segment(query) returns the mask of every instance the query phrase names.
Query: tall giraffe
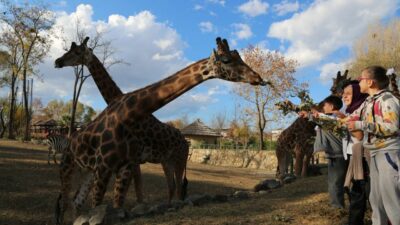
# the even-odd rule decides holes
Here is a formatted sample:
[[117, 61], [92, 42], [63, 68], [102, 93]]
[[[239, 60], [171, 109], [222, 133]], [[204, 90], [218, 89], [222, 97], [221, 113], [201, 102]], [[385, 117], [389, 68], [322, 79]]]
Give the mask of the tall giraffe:
[[[120, 181], [114, 190], [114, 207], [121, 207], [130, 182], [132, 167], [146, 161], [151, 162], [156, 156], [152, 149], [145, 145], [141, 145], [140, 139], [131, 133], [131, 129], [135, 129], [144, 136], [144, 140], [150, 141], [149, 134], [142, 133], [146, 124], [140, 123], [144, 118], [197, 85], [209, 79], [217, 78], [229, 81], [249, 83], [253, 85], [266, 85], [271, 83], [265, 81], [244, 62], [236, 50], [230, 51], [227, 41], [217, 38], [217, 51], [213, 51], [210, 57], [194, 63], [172, 75], [158, 82], [116, 98], [110, 102], [105, 110], [94, 120], [79, 131], [72, 134], [70, 150], [64, 157], [60, 167], [61, 191], [57, 204], [61, 209], [57, 209], [57, 223], [62, 223], [64, 212], [68, 205], [68, 195], [71, 184], [70, 179], [76, 166], [94, 171], [93, 206], [101, 204], [110, 176], [115, 172]], [[80, 64], [75, 58], [65, 58], [63, 62], [55, 61], [56, 66], [67, 62], [71, 66]], [[182, 177], [182, 173], [175, 176]]]
[[[276, 154], [278, 161], [278, 169], [277, 174], [279, 179], [283, 179], [290, 163], [293, 155], [295, 159], [295, 175], [303, 177], [307, 175], [307, 171], [310, 160], [313, 153], [313, 138], [315, 135], [315, 129], [316, 124], [306, 119], [301, 118], [297, 118], [291, 125], [282, 132], [277, 141]], [[332, 95], [341, 96], [343, 89], [343, 84], [351, 79], [347, 77], [348, 71], [346, 70], [343, 76], [339, 70], [336, 77], [337, 78], [333, 78], [332, 86], [330, 89]]]
[[[188, 144], [185, 138], [178, 129], [161, 122], [151, 114], [141, 119], [140, 122], [142, 129], [140, 130], [133, 128], [130, 129], [131, 134], [140, 140], [140, 145], [151, 149], [152, 155], [147, 158], [148, 162], [157, 163], [161, 163], [166, 177], [169, 190], [169, 202], [172, 199], [174, 191], [174, 179], [179, 184], [183, 177], [173, 177], [183, 173], [179, 170], [185, 169], [189, 150]], [[73, 42], [68, 52], [56, 60], [58, 68], [74, 65], [77, 63], [84, 65], [87, 67], [103, 97], [108, 105], [114, 99], [123, 95], [123, 93], [111, 77], [100, 61], [93, 52], [87, 45], [89, 37], [86, 37], [80, 46]], [[140, 166], [136, 164], [133, 169], [133, 176], [138, 203], [143, 201]], [[178, 197], [184, 199], [182, 188], [177, 184], [176, 190]], [[78, 208], [83, 204], [83, 198], [78, 201], [74, 201]], [[146, 161], [140, 162], [145, 163]]]

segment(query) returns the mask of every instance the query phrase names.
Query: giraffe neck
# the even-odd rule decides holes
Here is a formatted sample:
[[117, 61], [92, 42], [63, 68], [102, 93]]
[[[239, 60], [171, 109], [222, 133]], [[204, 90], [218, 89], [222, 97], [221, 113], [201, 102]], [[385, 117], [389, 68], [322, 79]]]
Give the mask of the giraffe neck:
[[160, 81], [143, 88], [130, 93], [126, 94], [122, 100], [125, 105], [125, 111], [123, 120], [129, 121], [138, 117], [151, 114], [189, 90], [199, 84], [208, 79], [212, 78], [208, 63], [208, 58], [194, 63], [178, 72]]
[[90, 63], [88, 63], [87, 67], [93, 78], [105, 101], [108, 104], [114, 99], [118, 97], [123, 95], [123, 93], [114, 81], [98, 58], [94, 55]]

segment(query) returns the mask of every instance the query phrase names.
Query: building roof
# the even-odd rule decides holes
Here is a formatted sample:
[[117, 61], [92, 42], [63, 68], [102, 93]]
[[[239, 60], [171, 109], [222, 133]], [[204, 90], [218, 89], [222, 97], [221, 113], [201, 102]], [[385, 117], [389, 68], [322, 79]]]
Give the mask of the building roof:
[[54, 119], [51, 119], [47, 120], [39, 120], [33, 123], [33, 126], [56, 126], [57, 124], [57, 123]]
[[192, 123], [182, 129], [181, 130], [182, 134], [187, 135], [208, 136], [219, 137], [222, 135], [210, 128], [200, 121], [200, 119], [197, 119]]

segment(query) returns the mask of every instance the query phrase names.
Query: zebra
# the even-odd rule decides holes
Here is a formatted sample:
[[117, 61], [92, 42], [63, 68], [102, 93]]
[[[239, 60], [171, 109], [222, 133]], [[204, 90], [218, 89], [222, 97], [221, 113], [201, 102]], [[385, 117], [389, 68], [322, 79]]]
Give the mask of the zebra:
[[67, 136], [59, 135], [51, 135], [47, 138], [46, 142], [49, 147], [48, 148], [48, 164], [50, 164], [50, 160], [51, 154], [53, 155], [53, 159], [56, 165], [57, 164], [58, 164], [56, 160], [56, 154], [60, 154], [63, 153], [68, 150], [68, 149], [70, 145], [70, 141]]

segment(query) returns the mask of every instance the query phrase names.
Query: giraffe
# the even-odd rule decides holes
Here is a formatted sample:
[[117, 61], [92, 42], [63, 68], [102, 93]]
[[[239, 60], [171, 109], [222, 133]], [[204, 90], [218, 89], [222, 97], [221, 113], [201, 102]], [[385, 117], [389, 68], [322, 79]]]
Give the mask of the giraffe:
[[[181, 177], [174, 177], [173, 174], [183, 174], [180, 170], [185, 169], [189, 150], [188, 144], [185, 138], [178, 129], [161, 122], [157, 118], [150, 114], [139, 121], [143, 130], [139, 130], [134, 127], [130, 129], [131, 135], [135, 136], [140, 141], [140, 145], [152, 148], [151, 152], [157, 152], [161, 156], [153, 158], [150, 157], [145, 160], [154, 163], [161, 163], [166, 177], [169, 190], [169, 197], [168, 201], [170, 202], [173, 196], [174, 190], [174, 179], [180, 183]], [[75, 42], [72, 42], [70, 49], [61, 57], [56, 60], [58, 68], [70, 66], [71, 63], [76, 64], [76, 62], [86, 66], [91, 74], [106, 103], [110, 103], [115, 98], [122, 96], [123, 94], [103, 65], [93, 52], [87, 45], [89, 38], [87, 36], [79, 47]], [[133, 169], [133, 176], [138, 203], [143, 201], [140, 166], [136, 164]], [[183, 199], [185, 191], [177, 185], [176, 192], [179, 198]], [[75, 202], [78, 208], [83, 204], [84, 196], [80, 200]], [[81, 188], [85, 188], [83, 185]]]
[[[278, 161], [277, 175], [281, 182], [284, 177], [293, 155], [295, 159], [295, 175], [305, 177], [307, 174], [308, 167], [313, 151], [313, 143], [315, 135], [315, 129], [316, 124], [303, 118], [297, 118], [291, 125], [282, 132], [277, 141], [276, 154]], [[346, 77], [348, 73], [347, 69], [343, 75], [338, 70], [336, 78], [332, 78], [333, 82], [330, 90], [332, 95], [341, 96], [343, 89], [343, 85], [351, 79]], [[292, 108], [296, 108], [293, 105]]]
[[[85, 127], [71, 135], [71, 143], [69, 151], [64, 155], [60, 168], [61, 190], [57, 201], [56, 216], [58, 225], [63, 222], [63, 216], [68, 204], [68, 195], [71, 184], [70, 180], [76, 166], [90, 170], [94, 173], [92, 206], [97, 206], [102, 202], [110, 177], [114, 172], [118, 175], [114, 190], [114, 207], [118, 208], [122, 206], [126, 192], [130, 183], [132, 167], [146, 161], [150, 162], [161, 156], [147, 145], [140, 145], [140, 139], [130, 132], [131, 129], [137, 129], [139, 133], [145, 129], [140, 121], [157, 110], [197, 85], [207, 80], [217, 78], [229, 81], [248, 83], [254, 85], [271, 85], [269, 81], [265, 81], [244, 62], [236, 50], [231, 51], [226, 39], [217, 38], [217, 51], [213, 51], [210, 57], [198, 61], [162, 80], [137, 90], [115, 98], [107, 106], [96, 118]], [[149, 134], [141, 133], [149, 143]], [[67, 64], [72, 66], [80, 64], [76, 61]], [[182, 174], [174, 175], [182, 178]], [[57, 60], [56, 65], [61, 64]], [[66, 61], [75, 59], [64, 59]]]

